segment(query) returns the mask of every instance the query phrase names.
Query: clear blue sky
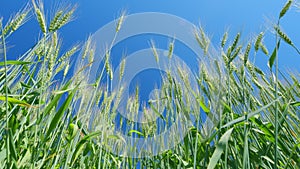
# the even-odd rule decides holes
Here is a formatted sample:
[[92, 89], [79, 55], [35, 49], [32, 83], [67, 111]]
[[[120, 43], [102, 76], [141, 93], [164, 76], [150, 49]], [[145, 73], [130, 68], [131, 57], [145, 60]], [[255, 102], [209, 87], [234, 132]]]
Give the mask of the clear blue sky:
[[[113, 0], [109, 1], [89, 0], [72, 0], [61, 3], [55, 0], [46, 2], [45, 7], [49, 16], [57, 7], [68, 3], [78, 3], [78, 8], [75, 20], [62, 29], [61, 34], [64, 39], [63, 47], [66, 49], [72, 45], [85, 40], [89, 34], [93, 33], [101, 27], [119, 16], [122, 10], [126, 10], [128, 14], [143, 12], [160, 12], [173, 14], [183, 18], [195, 24], [201, 23], [205, 28], [208, 34], [212, 36], [212, 44], [218, 45], [224, 30], [229, 29], [232, 38], [238, 31], [242, 31], [242, 36], [245, 41], [261, 31], [271, 27], [267, 20], [276, 21], [279, 11], [286, 1], [284, 0], [280, 1], [268, 0], [247, 0], [243, 1], [237, 0], [208, 0], [210, 1], [190, 0], [185, 1], [179, 0], [153, 0], [149, 1], [143, 0], [128, 0], [119, 1]], [[30, 22], [8, 39], [8, 46], [12, 47], [9, 53], [9, 58], [15, 58], [33, 44], [37, 39], [38, 31], [35, 20]], [[285, 31], [292, 39], [297, 46], [300, 46], [300, 12], [294, 6], [283, 19], [282, 25]], [[281, 68], [294, 68], [299, 70], [300, 57], [293, 50], [285, 48], [286, 45], [282, 45], [282, 49], [279, 58]], [[0, 5], [0, 16], [4, 17], [5, 22], [12, 13], [16, 13], [27, 1], [23, 0], [1, 0]], [[270, 32], [264, 40], [271, 53], [274, 43], [274, 37]], [[258, 57], [257, 61], [260, 66], [266, 66], [267, 60], [266, 56], [260, 53]]]

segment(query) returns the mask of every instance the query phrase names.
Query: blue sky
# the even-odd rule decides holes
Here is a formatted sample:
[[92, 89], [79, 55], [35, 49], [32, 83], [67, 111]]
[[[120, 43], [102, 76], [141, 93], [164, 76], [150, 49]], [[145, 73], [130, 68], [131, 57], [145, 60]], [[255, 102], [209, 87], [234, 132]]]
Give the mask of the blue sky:
[[[47, 17], [53, 15], [54, 11], [69, 3], [78, 5], [74, 20], [60, 30], [60, 34], [63, 39], [62, 50], [67, 50], [73, 45], [86, 40], [88, 36], [115, 19], [117, 19], [124, 10], [129, 14], [145, 12], [160, 12], [175, 15], [184, 19], [196, 25], [201, 24], [212, 39], [212, 45], [218, 47], [224, 31], [228, 30], [230, 34], [229, 39], [232, 40], [237, 32], [241, 32], [242, 36], [242, 42], [246, 43], [248, 39], [253, 39], [260, 31], [267, 31], [264, 41], [271, 54], [274, 45], [275, 37], [270, 30], [272, 22], [276, 22], [279, 12], [286, 2], [285, 0], [280, 1], [268, 0], [247, 0], [243, 1], [237, 0], [211, 0], [207, 1], [193, 0], [188, 0], [184, 1], [180, 0], [147, 0], [128, 0], [119, 1], [113, 0], [109, 1], [89, 0], [74, 0], [59, 2], [54, 0], [45, 2], [45, 9]], [[8, 54], [8, 59], [15, 59], [23, 53], [35, 43], [40, 35], [40, 31], [37, 23], [33, 18], [7, 40], [9, 49]], [[296, 46], [300, 46], [300, 12], [296, 7], [292, 7], [288, 12], [281, 22], [283, 29], [292, 39]], [[299, 64], [300, 62], [300, 57], [293, 49], [282, 43], [279, 53], [279, 65], [281, 69], [289, 71], [300, 70]], [[0, 16], [4, 17], [4, 22], [7, 21], [11, 14], [16, 12], [23, 7], [29, 1], [21, 0], [1, 0], [0, 7]], [[117, 45], [118, 49], [122, 46], [129, 53], [140, 49], [149, 47], [148, 42], [142, 46], [141, 42], [148, 36], [144, 36], [144, 39], [138, 37], [134, 37], [128, 40], [127, 43], [121, 43]], [[268, 57], [261, 52], [256, 55], [256, 64], [263, 69], [267, 70]], [[143, 73], [141, 73], [141, 78], [136, 81], [144, 81], [148, 79], [143, 78]], [[124, 51], [116, 51], [116, 53], [122, 54]], [[157, 82], [152, 82], [146, 82], [153, 85]], [[161, 40], [157, 39], [163, 43], [168, 43]], [[146, 92], [145, 96], [149, 95]]]
[[[128, 14], [143, 12], [160, 12], [173, 14], [183, 18], [197, 25], [201, 23], [212, 38], [212, 44], [218, 45], [224, 30], [229, 30], [232, 38], [237, 32], [241, 31], [245, 42], [248, 38], [253, 38], [255, 34], [270, 28], [270, 21], [275, 21], [281, 8], [285, 3], [285, 1], [259, 0], [248, 0], [244, 1], [234, 0], [212, 0], [208, 1], [190, 0], [186, 1], [178, 0], [150, 0], [152, 1], [140, 0], [116, 1], [117, 0], [108, 1], [88, 0], [90, 1], [78, 0], [70, 0], [62, 3], [57, 1], [46, 1], [45, 7], [48, 15], [52, 13], [58, 7], [65, 5], [69, 2], [78, 4], [78, 8], [75, 20], [62, 29], [61, 34], [64, 40], [63, 47], [66, 49], [75, 43], [84, 41], [88, 35], [93, 33], [104, 25], [118, 17], [123, 10], [126, 10]], [[38, 31], [35, 21], [31, 21], [25, 25], [8, 40], [8, 46], [13, 47], [9, 52], [9, 58], [16, 58], [37, 40]], [[292, 39], [296, 45], [300, 46], [300, 31], [300, 21], [299, 23], [300, 14], [294, 6], [283, 19], [282, 24], [284, 30]], [[286, 45], [282, 45], [282, 49], [279, 56], [280, 66], [285, 69], [295, 68], [299, 70], [298, 65], [300, 58], [293, 50], [285, 48]], [[5, 22], [12, 13], [16, 13], [28, 1], [12, 0], [2, 0], [0, 7], [0, 16], [4, 17]], [[271, 47], [274, 45], [274, 36], [268, 32], [265, 42], [270, 51], [272, 51]], [[266, 66], [267, 60], [266, 55], [258, 54], [257, 63], [262, 67]]]

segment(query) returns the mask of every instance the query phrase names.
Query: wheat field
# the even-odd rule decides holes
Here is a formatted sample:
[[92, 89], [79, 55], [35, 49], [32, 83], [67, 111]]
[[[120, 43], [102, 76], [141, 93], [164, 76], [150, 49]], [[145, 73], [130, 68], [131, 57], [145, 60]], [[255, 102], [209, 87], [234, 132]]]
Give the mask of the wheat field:
[[[92, 73], [91, 66], [96, 55], [94, 43], [89, 37], [85, 43], [73, 45], [66, 53], [61, 51], [62, 39], [58, 31], [74, 19], [75, 5], [70, 5], [57, 11], [49, 21], [42, 2], [33, 0], [30, 4], [15, 14], [5, 24], [0, 16], [0, 121], [0, 168], [296, 168], [300, 168], [300, 74], [296, 72], [287, 74], [278, 67], [280, 45], [284, 43], [288, 45], [300, 55], [298, 48], [293, 42], [293, 37], [289, 37], [281, 27], [280, 22], [289, 10], [293, 2], [289, 0], [278, 14], [278, 22], [273, 24], [271, 28], [275, 35], [274, 42], [275, 46], [267, 48], [263, 41], [266, 32], [262, 32], [245, 44], [240, 32], [236, 33], [233, 39], [228, 39], [230, 32], [225, 32], [218, 46], [220, 57], [217, 58], [208, 52], [210, 41], [202, 26], [194, 32], [199, 46], [204, 52], [206, 62], [199, 62], [201, 68], [196, 76], [196, 84], [192, 84], [186, 76], [186, 68], [178, 66], [177, 70], [169, 70], [163, 78], [162, 89], [151, 107], [165, 123], [169, 124], [180, 111], [183, 115], [180, 120], [185, 123], [192, 115], [196, 124], [189, 127], [185, 136], [181, 142], [172, 148], [155, 155], [142, 156], [142, 153], [135, 158], [115, 154], [111, 152], [125, 141], [122, 135], [116, 133], [113, 129], [117, 125], [113, 122], [117, 115], [117, 106], [123, 90], [110, 91], [107, 81], [114, 79], [110, 54], [111, 48], [107, 48], [101, 75], [93, 82], [87, 81], [85, 77]], [[7, 40], [28, 21], [33, 19], [37, 21], [41, 33], [39, 40], [16, 60], [7, 60]], [[127, 126], [128, 134], [141, 138], [151, 137], [156, 134], [159, 127], [156, 123], [146, 124], [137, 128], [132, 121], [121, 118], [120, 123]], [[264, 71], [255, 65], [252, 59], [259, 51], [268, 57], [269, 71]], [[130, 111], [134, 116], [140, 106], [138, 86], [135, 94], [127, 103]], [[200, 117], [200, 111], [208, 117], [217, 119], [213, 128], [203, 128], [204, 119]], [[90, 118], [94, 112], [93, 105], [98, 105], [98, 116], [93, 119], [95, 131], [89, 130]], [[118, 34], [125, 17], [125, 13], [120, 16], [115, 33]], [[122, 79], [126, 62], [126, 57], [122, 61], [118, 79]], [[152, 41], [153, 56], [159, 62], [159, 56]], [[81, 57], [81, 62], [74, 68], [72, 60]], [[160, 109], [161, 104], [166, 107], [167, 113], [163, 114]], [[171, 57], [174, 47], [171, 41], [169, 48]], [[172, 142], [161, 142], [161, 146]], [[126, 148], [122, 154], [130, 153]], [[72, 68], [76, 73], [72, 74]]]

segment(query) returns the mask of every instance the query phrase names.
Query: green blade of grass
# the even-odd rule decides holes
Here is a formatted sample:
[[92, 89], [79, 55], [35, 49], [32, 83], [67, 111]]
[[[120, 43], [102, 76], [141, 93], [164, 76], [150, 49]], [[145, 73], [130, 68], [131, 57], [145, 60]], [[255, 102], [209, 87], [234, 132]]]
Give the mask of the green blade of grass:
[[142, 132], [135, 130], [131, 130], [127, 133], [130, 135], [132, 135], [132, 133], [135, 133], [141, 136], [145, 136], [144, 135]]
[[[6, 65], [22, 65], [31, 64], [32, 62], [19, 61], [15, 60], [10, 60], [6, 61]], [[4, 66], [5, 64], [4, 62], [0, 62], [0, 66]]]
[[89, 141], [93, 138], [101, 134], [103, 132], [101, 131], [96, 131], [98, 132], [93, 132], [85, 136], [84, 137], [84, 138], [77, 143], [76, 147], [71, 159], [71, 166], [73, 166], [73, 165], [80, 154], [83, 150], [84, 146], [85, 145], [87, 141]]
[[278, 47], [275, 47], [272, 53], [270, 59], [269, 57], [268, 65], [271, 70], [273, 66], [277, 55], [277, 51], [280, 45], [280, 41], [278, 41], [277, 46]]
[[[248, 118], [249, 118], [261, 112], [266, 109], [272, 105], [280, 99], [282, 98], [280, 97], [278, 98], [275, 100], [274, 100], [270, 103], [251, 113], [248, 114]], [[237, 118], [229, 122], [221, 127], [221, 128], [225, 128], [230, 126], [241, 122], [245, 120], [245, 116], [244, 116]]]
[[77, 90], [77, 88], [75, 88], [69, 95], [68, 97], [60, 108], [55, 115], [52, 120], [49, 127], [45, 138], [47, 139], [50, 135], [51, 133], [56, 127], [61, 120], [62, 117], [64, 113], [68, 108]]
[[18, 158], [18, 154], [16, 150], [13, 136], [11, 129], [8, 129], [8, 133], [9, 141], [10, 154], [9, 155], [13, 158], [9, 158], [12, 159], [17, 160]]
[[209, 113], [210, 111], [210, 109], [199, 99], [197, 99], [198, 102], [200, 106], [205, 113]]
[[300, 106], [300, 101], [295, 102], [291, 103], [291, 105], [295, 107]]
[[221, 156], [225, 149], [227, 144], [228, 144], [229, 139], [234, 128], [231, 128], [229, 129], [223, 134], [218, 143], [216, 146], [216, 148], [211, 158], [210, 159], [208, 166], [208, 169], [214, 169], [221, 157]]
[[[31, 107], [31, 105], [24, 101], [16, 99], [11, 97], [7, 97], [7, 101], [13, 104], [18, 104], [20, 106]], [[2, 101], [6, 101], [6, 96], [0, 96], [0, 100]]]
[[[61, 94], [56, 95], [51, 101], [45, 109], [45, 115], [49, 114], [49, 113], [53, 108], [56, 104], [57, 105], [59, 100], [63, 94], [64, 93], [59, 93]], [[69, 80], [61, 90], [67, 90], [70, 84], [71, 84], [71, 79], [70, 82]]]

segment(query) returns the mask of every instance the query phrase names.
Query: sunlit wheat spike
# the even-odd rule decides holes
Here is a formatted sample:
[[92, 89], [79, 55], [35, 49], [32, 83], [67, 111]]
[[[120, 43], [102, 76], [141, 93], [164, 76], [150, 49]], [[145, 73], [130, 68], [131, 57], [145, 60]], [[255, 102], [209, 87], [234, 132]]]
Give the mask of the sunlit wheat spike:
[[50, 43], [47, 43], [47, 47], [46, 45], [45, 49], [46, 47], [44, 55], [45, 54], [46, 55], [45, 58], [46, 62], [47, 60], [48, 62], [52, 54], [52, 52], [54, 48]]
[[73, 53], [76, 53], [78, 51], [79, 47], [79, 45], [75, 45], [75, 46], [71, 48], [71, 49], [61, 56], [57, 62], [58, 63], [59, 63], [65, 60], [71, 56], [75, 54]]
[[47, 81], [50, 81], [53, 73], [53, 66], [54, 68], [53, 58], [52, 60], [53, 56], [51, 56], [48, 63], [47, 68], [48, 68], [47, 71], [46, 77]]
[[214, 64], [216, 67], [217, 72], [219, 77], [221, 76], [221, 71], [220, 66], [218, 62], [218, 60], [214, 60]]
[[200, 47], [203, 49], [205, 48], [205, 46], [202, 41], [199, 35], [198, 31], [195, 31], [195, 37]]
[[[9, 34], [9, 32], [11, 29], [11, 23], [7, 25], [3, 28], [3, 29], [1, 33], [1, 34], [5, 36], [8, 32]], [[4, 18], [1, 18], [1, 23], [3, 19]]]
[[228, 62], [228, 56], [222, 51], [221, 55], [224, 62], [225, 63], [227, 64]]
[[207, 55], [210, 43], [210, 41], [208, 40], [205, 46], [204, 50], [204, 54]]
[[[195, 30], [195, 37], [199, 45], [203, 50], [205, 55], [207, 54], [210, 42], [209, 38], [208, 37], [205, 33], [204, 29], [201, 27], [200, 26], [199, 31], [197, 30]], [[199, 34], [200, 31], [200, 36]]]
[[115, 101], [113, 102], [117, 103], [113, 106], [115, 106], [115, 110], [116, 109], [120, 102], [123, 94], [124, 88], [124, 86], [121, 86], [118, 90]]
[[59, 43], [54, 50], [53, 57], [53, 64], [55, 61], [55, 64], [58, 57], [60, 51], [61, 45], [60, 43]]
[[125, 69], [126, 61], [126, 60], [124, 57], [121, 62], [119, 76], [120, 81], [123, 77]]
[[108, 71], [110, 80], [114, 79], [113, 78], [113, 68], [111, 64], [109, 64], [109, 73]]
[[65, 67], [67, 63], [67, 61], [62, 61], [62, 63], [61, 61], [59, 65], [55, 70], [55, 74], [56, 74], [63, 70]]
[[221, 47], [223, 48], [225, 45], [227, 41], [228, 36], [228, 32], [226, 31], [223, 36], [221, 42]]
[[244, 64], [245, 66], [248, 60], [251, 47], [251, 43], [249, 42], [247, 45], [244, 55]]
[[91, 36], [89, 36], [84, 46], [84, 49], [82, 55], [82, 57], [83, 61], [86, 57], [91, 47], [91, 43], [92, 39], [91, 41]]
[[54, 32], [57, 28], [57, 26], [59, 22], [60, 17], [62, 16], [63, 12], [62, 10], [61, 10], [57, 12], [54, 17], [50, 23], [49, 28], [49, 32]]
[[136, 85], [135, 92], [135, 98], [139, 98], [139, 87], [140, 86]]
[[247, 62], [246, 65], [247, 69], [250, 71], [251, 75], [255, 75], [254, 69], [252, 63], [251, 62]]
[[239, 45], [236, 49], [232, 56], [231, 56], [233, 60], [238, 54], [239, 54], [241, 49], [242, 49], [242, 45]]
[[236, 35], [233, 42], [231, 46], [232, 49], [235, 49], [239, 41], [240, 37], [240, 33], [236, 33], [238, 34]]
[[57, 32], [54, 32], [51, 37], [52, 37], [52, 45], [54, 49], [53, 50], [52, 59], [51, 57], [51, 61], [54, 65], [54, 62], [56, 62], [60, 49], [61, 45], [59, 41], [58, 42], [58, 37]]
[[229, 64], [237, 57], [240, 52], [241, 48], [242, 50], [242, 45], [239, 45], [232, 55], [230, 57], [228, 61], [228, 65]]
[[254, 46], [255, 52], [257, 52], [259, 50], [261, 43], [264, 33], [265, 32], [259, 32], [261, 33], [257, 36]]
[[47, 28], [44, 14], [43, 13], [43, 4], [39, 1], [38, 0], [39, 4], [37, 5], [35, 1], [36, 0], [32, 0], [32, 1], [34, 8], [35, 12], [39, 25], [41, 29], [44, 34], [47, 32]]
[[95, 53], [95, 49], [93, 48], [91, 48], [89, 53], [88, 62], [91, 63], [93, 62]]
[[269, 54], [269, 52], [266, 46], [262, 43], [260, 45], [260, 49], [262, 50], [264, 54], [268, 56]]
[[265, 74], [262, 70], [255, 66], [254, 67], [254, 71], [260, 75], [263, 76], [265, 76]]
[[61, 17], [61, 18], [58, 22], [58, 23], [54, 29], [55, 30], [59, 29], [71, 20], [76, 9], [76, 6], [74, 6], [71, 10]]
[[52, 43], [55, 48], [58, 44], [58, 36], [57, 32], [56, 32], [52, 34]]
[[107, 73], [110, 77], [111, 78], [112, 73], [111, 70], [112, 72], [111, 68], [110, 61], [109, 62], [110, 56], [110, 54], [108, 50], [105, 55], [105, 64], [104, 62], [105, 66], [105, 69]]
[[2, 34], [5, 35], [9, 33], [13, 33], [15, 31], [27, 21], [30, 16], [29, 13], [30, 13], [30, 9], [27, 5], [23, 10], [19, 12], [15, 15], [14, 16], [13, 18], [9, 20], [7, 25], [4, 28]]
[[159, 57], [155, 44], [153, 40], [150, 41], [151, 44], [151, 48], [154, 56], [157, 63], [159, 63]]
[[134, 101], [135, 105], [135, 112], [138, 112], [139, 110], [139, 104], [140, 106], [139, 101], [139, 87], [140, 86], [136, 85], [135, 92], [135, 103]]
[[209, 43], [207, 41], [207, 35], [206, 35], [204, 30], [203, 27], [200, 26], [200, 30], [199, 28], [201, 35], [202, 40], [205, 44]]
[[175, 39], [173, 39], [172, 42], [169, 43], [168, 57], [170, 59], [171, 59], [173, 55], [174, 47]]
[[126, 11], [123, 11], [121, 15], [118, 20], [116, 27], [116, 32], [118, 33], [119, 32], [124, 21], [126, 15]]
[[172, 84], [173, 82], [171, 72], [169, 69], [167, 72], [167, 78], [169, 83]]
[[232, 46], [229, 46], [227, 50], [227, 54], [225, 55], [228, 59], [229, 58], [233, 50]]
[[190, 82], [188, 78], [190, 77], [186, 76], [187, 73], [185, 69], [180, 67], [177, 67], [177, 71], [179, 74], [180, 79], [181, 77], [181, 81], [182, 79], [185, 85], [185, 87], [190, 87]]
[[209, 44], [209, 39], [204, 30], [203, 27], [200, 27], [199, 31], [200, 29], [200, 32], [202, 41], [205, 47], [206, 49]]
[[17, 18], [15, 18], [15, 21], [14, 19], [11, 25], [11, 31], [13, 32], [17, 30], [25, 21], [27, 16], [28, 16], [29, 12], [29, 10], [28, 10], [24, 11], [24, 12], [17, 16]]
[[53, 73], [54, 62], [53, 59], [54, 61], [53, 57], [54, 59], [53, 52], [54, 54], [54, 49], [50, 51], [52, 52], [46, 55], [49, 55], [48, 60], [47, 69], [47, 73], [46, 71], [47, 75], [47, 80], [48, 82], [51, 78]]
[[[6, 25], [2, 31], [1, 34], [4, 35], [9, 34], [7, 33], [12, 33], [11, 28], [12, 22], [9, 23], [11, 24]], [[2, 18], [1, 17], [1, 19], [2, 19]]]
[[64, 70], [63, 76], [66, 77], [67, 74], [69, 70], [69, 65], [70, 67], [69, 63], [67, 63]]
[[55, 62], [60, 49], [60, 45], [61, 46], [58, 41], [57, 34], [53, 34], [52, 37], [52, 41], [48, 43], [52, 44], [51, 45], [53, 50], [51, 52], [51, 57], [50, 59], [52, 64], [54, 64], [54, 60]]
[[279, 26], [274, 26], [274, 28], [276, 32], [280, 37], [282, 39], [288, 44], [293, 46], [292, 40], [281, 30]]
[[292, 0], [288, 0], [280, 12], [279, 19], [283, 17], [289, 9], [292, 3]]

